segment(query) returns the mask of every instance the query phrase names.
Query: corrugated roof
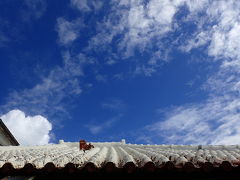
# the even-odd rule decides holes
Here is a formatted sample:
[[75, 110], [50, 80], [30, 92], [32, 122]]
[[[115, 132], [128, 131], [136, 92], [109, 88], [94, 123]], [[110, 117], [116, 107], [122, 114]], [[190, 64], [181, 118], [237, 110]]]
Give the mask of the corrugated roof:
[[52, 144], [41, 146], [8, 146], [0, 147], [0, 168], [2, 169], [7, 166], [11, 166], [15, 169], [19, 169], [26, 168], [26, 166], [30, 166], [35, 169], [42, 169], [48, 166], [59, 169], [64, 168], [67, 166], [71, 166], [77, 169], [81, 169], [87, 166], [95, 168], [103, 168], [107, 165], [118, 168], [123, 168], [127, 166], [134, 168], [141, 168], [145, 167], [158, 168], [166, 167], [181, 168], [187, 167], [192, 168], [201, 168], [204, 166], [208, 167], [209, 166], [215, 167], [226, 166], [237, 167], [240, 163], [240, 145], [224, 146], [210, 146], [174, 145], [144, 145], [126, 144], [118, 142], [112, 143], [92, 143], [95, 147], [85, 152], [79, 149], [79, 143], [71, 143], [63, 142], [60, 144]]

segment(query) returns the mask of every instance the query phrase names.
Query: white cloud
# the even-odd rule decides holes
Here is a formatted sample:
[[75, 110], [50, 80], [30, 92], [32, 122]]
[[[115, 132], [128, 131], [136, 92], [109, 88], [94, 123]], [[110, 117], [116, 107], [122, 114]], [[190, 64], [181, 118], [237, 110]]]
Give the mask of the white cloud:
[[[140, 60], [136, 59], [136, 67], [137, 71], [132, 74], [143, 74], [150, 77], [156, 71], [162, 61], [165, 61], [171, 45], [166, 48], [166, 44], [161, 41], [162, 38], [167, 36], [167, 34], [174, 31], [175, 27], [175, 15], [184, 4], [185, 0], [152, 0], [148, 1], [136, 0], [122, 0], [120, 1], [110, 1], [110, 13], [104, 17], [102, 21], [97, 23], [97, 34], [90, 39], [88, 49], [90, 53], [94, 50], [99, 51], [105, 51], [109, 54], [114, 54], [117, 58], [112, 61], [115, 65], [119, 59], [127, 59], [134, 55], [138, 52], [150, 55], [139, 62]], [[153, 46], [157, 48], [153, 51], [159, 51], [155, 54], [152, 50]]]
[[149, 17], [150, 17], [160, 24], [170, 25], [172, 23], [173, 17], [175, 14], [179, 5], [180, 5], [184, 2], [183, 1], [179, 1], [159, 0], [153, 0], [149, 2], [148, 7], [148, 13]]
[[77, 8], [79, 11], [84, 12], [88, 12], [92, 10], [99, 10], [102, 6], [103, 4], [104, 3], [98, 0], [71, 0], [71, 6]]
[[[152, 139], [157, 137], [160, 138], [160, 137], [164, 139], [165, 143], [188, 144], [240, 144], [239, 111], [240, 103], [239, 99], [232, 101], [232, 97], [224, 98], [215, 97], [217, 98], [212, 98], [205, 102], [201, 104], [194, 104], [177, 107], [170, 110], [163, 115], [163, 120], [146, 127], [146, 131], [150, 132], [150, 136]], [[238, 137], [238, 140], [235, 138]]]
[[[216, 46], [222, 41], [220, 40], [221, 32], [215, 35], [212, 26], [214, 20], [222, 21], [218, 24], [225, 25], [229, 22], [233, 22], [234, 18], [238, 17], [238, 14], [234, 12], [239, 8], [235, 8], [233, 12], [231, 7], [234, 7], [234, 1], [212, 1], [204, 0], [200, 1], [194, 0], [151, 0], [147, 1], [139, 0], [116, 0], [109, 2], [109, 14], [105, 15], [104, 18], [96, 23], [97, 34], [90, 39], [88, 49], [90, 53], [94, 50], [99, 51], [104, 51], [118, 58], [111, 61], [106, 60], [107, 64], [117, 64], [117, 60], [131, 58], [137, 51], [141, 53], [145, 53], [146, 58], [140, 60], [136, 59], [135, 62], [135, 69], [133, 74], [143, 74], [147, 76], [154, 74], [163, 63], [169, 60], [169, 52], [173, 49], [178, 47], [185, 52], [191, 51], [191, 49], [206, 45], [211, 42], [212, 44], [208, 50], [208, 54], [215, 56], [219, 52], [224, 52]], [[170, 43], [163, 40], [165, 38], [176, 31], [181, 32], [181, 23], [187, 23], [196, 26], [197, 30], [194, 33], [183, 36], [183, 40], [184, 44], [179, 44], [179, 38]], [[84, 12], [92, 11], [95, 1], [81, 0], [71, 0], [71, 5]], [[177, 20], [178, 12], [182, 11], [182, 7], [186, 7], [189, 11], [187, 16], [183, 18], [180, 23]], [[77, 37], [75, 32], [70, 37], [65, 39], [67, 43], [70, 38], [70, 42], [74, 41]], [[230, 33], [233, 40], [236, 36], [237, 28]], [[224, 45], [227, 47], [237, 48], [237, 43]], [[208, 15], [206, 17], [202, 17], [203, 13]], [[212, 40], [214, 35], [216, 43]], [[218, 31], [218, 25], [214, 29]], [[226, 12], [221, 14], [221, 11]], [[206, 23], [209, 23], [206, 28]]]
[[142, 74], [146, 76], [152, 76], [152, 74], [156, 72], [156, 70], [154, 66], [150, 67], [152, 66], [141, 65], [143, 66], [137, 65], [134, 73], [136, 75], [138, 75]]
[[184, 1], [186, 4], [188, 8], [191, 13], [191, 17], [193, 14], [196, 14], [203, 10], [204, 11], [207, 6], [208, 8], [209, 2], [209, 0], [200, 0], [202, 1], [196, 0], [184, 0]]
[[[238, 35], [240, 28], [240, 22], [239, 18], [240, 14], [239, 7], [240, 9], [240, 3], [237, 1], [228, 0], [230, 1], [214, 1], [204, 2], [204, 5], [198, 6], [197, 5], [198, 9], [194, 8], [197, 12], [203, 10], [202, 7], [205, 7], [204, 13], [205, 11], [206, 13], [204, 16], [200, 14], [201, 15], [196, 15], [196, 12], [192, 12], [188, 15], [192, 18], [188, 19], [190, 23], [197, 20], [202, 19], [198, 24], [197, 31], [193, 35], [193, 37], [187, 41], [188, 43], [185, 48], [186, 51], [190, 51], [190, 50], [198, 47], [204, 45], [209, 45], [206, 43], [211, 43], [208, 47], [208, 55], [215, 57], [219, 59], [222, 57], [226, 57], [234, 59], [239, 59], [240, 48], [238, 44], [240, 38]], [[192, 5], [191, 1], [187, 1], [188, 6], [191, 11]]]
[[118, 35], [120, 33], [124, 33], [123, 39], [119, 44], [119, 50], [124, 52], [126, 57], [133, 55], [135, 48], [138, 48], [141, 52], [148, 48], [148, 45], [153, 42], [153, 38], [160, 38], [167, 33], [173, 30], [173, 22], [174, 16], [178, 10], [178, 9], [183, 3], [183, 1], [171, 1], [165, 0], [161, 1], [157, 0], [151, 0], [146, 4], [142, 1], [131, 1], [127, 4], [119, 4], [114, 6], [113, 11], [118, 13], [114, 13], [108, 17], [111, 19], [118, 18], [115, 16], [120, 16], [119, 23], [115, 25], [113, 24], [109, 26], [108, 21], [106, 23], [107, 28], [112, 28], [112, 36]]
[[63, 18], [58, 18], [57, 21], [57, 25], [56, 29], [58, 33], [59, 39], [60, 44], [65, 45], [69, 45], [79, 37], [79, 35], [81, 28], [82, 27], [84, 26], [82, 21], [79, 19], [73, 21], [69, 21]]
[[[150, 75], [155, 72], [157, 67], [159, 67], [159, 61], [166, 61], [163, 54], [166, 54], [170, 47], [166, 48], [166, 44], [161, 45], [161, 40], [171, 32], [178, 31], [180, 27], [175, 16], [184, 5], [189, 9], [189, 13], [185, 20], [187, 23], [196, 25], [198, 30], [191, 34], [187, 34], [186, 37], [191, 37], [183, 39], [188, 43], [186, 45], [180, 44], [176, 45], [188, 53], [191, 49], [206, 45], [210, 42], [211, 44], [208, 50], [208, 54], [214, 56], [221, 56], [221, 52], [232, 56], [235, 54], [230, 50], [239, 49], [238, 42], [239, 37], [237, 35], [239, 26], [238, 19], [239, 15], [238, 11], [240, 2], [232, 1], [212, 1], [204, 0], [200, 1], [194, 0], [151, 0], [147, 2], [143, 1], [129, 1], [124, 0], [120, 1], [113, 1], [111, 4], [111, 13], [100, 23], [98, 23], [98, 34], [92, 38], [90, 45], [92, 50], [93, 49], [101, 45], [101, 50], [105, 50], [104, 45], [108, 51], [109, 49], [109, 44], [114, 43], [114, 49], [117, 45], [118, 52], [120, 52], [123, 58], [128, 58], [133, 55], [134, 55], [136, 50], [147, 53], [150, 51], [151, 57], [148, 62], [138, 62], [137, 67], [142, 66], [142, 72], [146, 75]], [[154, 56], [151, 50], [154, 45], [158, 48], [153, 51], [160, 51], [162, 56]], [[117, 36], [123, 37], [115, 42]], [[213, 26], [215, 20], [218, 25]], [[222, 42], [225, 46], [220, 46]], [[206, 16], [202, 15], [206, 12]]]
[[48, 144], [50, 140], [50, 131], [52, 130], [52, 126], [50, 122], [47, 119], [40, 115], [32, 116], [26, 116], [25, 113], [19, 110], [12, 110], [7, 113], [3, 115], [0, 117], [11, 132], [13, 135], [21, 145], [39, 145]]
[[[240, 20], [240, 3], [237, 1], [210, 1], [204, 4], [206, 15], [195, 13], [203, 10], [203, 5], [198, 8], [190, 6], [191, 2], [187, 0], [190, 11], [192, 7], [196, 11], [194, 12], [189, 11], [195, 15], [187, 20], [191, 22], [197, 19], [204, 19], [203, 23], [199, 23], [197, 29], [194, 33], [194, 39], [187, 39], [188, 45], [180, 47], [182, 50], [188, 52], [201, 46], [206, 46], [208, 58], [207, 59], [209, 62], [217, 60], [219, 65], [217, 69], [207, 80], [203, 86], [205, 91], [209, 94], [208, 98], [200, 103], [188, 104], [173, 108], [164, 114], [159, 122], [146, 126], [146, 129], [151, 140], [159, 138], [165, 139], [167, 143], [188, 144], [240, 144], [240, 123], [239, 119], [240, 115], [240, 93], [239, 89], [240, 79], [240, 48], [239, 44]], [[146, 137], [145, 133], [142, 137]]]
[[187, 52], [191, 51], [191, 50], [202, 46], [209, 42], [210, 38], [208, 34], [208, 32], [197, 32], [193, 35], [194, 37], [194, 38], [187, 40], [186, 44], [180, 46], [179, 48], [183, 51]]

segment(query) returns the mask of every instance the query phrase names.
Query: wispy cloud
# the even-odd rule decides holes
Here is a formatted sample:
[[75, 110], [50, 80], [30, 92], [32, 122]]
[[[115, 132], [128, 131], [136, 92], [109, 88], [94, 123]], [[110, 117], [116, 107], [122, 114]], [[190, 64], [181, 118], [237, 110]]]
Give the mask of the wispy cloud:
[[[209, 95], [206, 100], [199, 103], [188, 104], [173, 108], [167, 112], [163, 114], [160, 121], [150, 125], [146, 126], [147, 133], [151, 140], [156, 139], [156, 137], [163, 139], [166, 143], [189, 144], [239, 144], [240, 134], [239, 126], [240, 108], [240, 72], [239, 68], [240, 64], [240, 47], [238, 43], [239, 39], [238, 35], [240, 22], [239, 18], [240, 14], [240, 3], [236, 1], [213, 1], [208, 3], [205, 10], [206, 14], [202, 17], [204, 20], [202, 24], [198, 26], [195, 38], [194, 40], [189, 39], [187, 45], [184, 50], [188, 52], [197, 47], [202, 46], [206, 46], [207, 50], [206, 52], [208, 56], [207, 60], [210, 62], [218, 61], [218, 68], [216, 72], [211, 75], [203, 85], [204, 89]], [[189, 6], [190, 10], [192, 8], [196, 10], [196, 8]], [[197, 19], [201, 19], [201, 17], [197, 17]], [[145, 133], [142, 137], [146, 137]], [[198, 11], [202, 10], [201, 7]]]
[[236, 144], [240, 142], [239, 140], [235, 141], [236, 137], [240, 137], [239, 123], [239, 113], [237, 110], [240, 106], [239, 100], [232, 101], [232, 98], [224, 98], [216, 97], [200, 104], [191, 104], [174, 108], [169, 111], [164, 113], [162, 119], [158, 122], [154, 124], [146, 126], [146, 130], [149, 134], [149, 138], [157, 144], [156, 137], [162, 140], [166, 143], [187, 144]]
[[67, 50], [63, 55], [63, 67], [57, 66], [51, 70], [47, 76], [43, 76], [40, 82], [36, 83], [36, 85], [31, 88], [27, 88], [22, 90], [16, 91], [12, 91], [6, 98], [6, 104], [1, 105], [2, 113], [8, 111], [12, 109], [20, 109], [27, 113], [32, 115], [39, 114], [56, 119], [61, 117], [61, 115], [66, 114], [66, 105], [68, 101], [77, 96], [81, 94], [82, 89], [79, 83], [79, 77], [83, 76], [82, 68], [82, 64], [80, 60], [76, 57], [72, 57], [70, 53]]
[[127, 107], [126, 103], [122, 100], [118, 98], [108, 98], [102, 103], [101, 104], [101, 108], [106, 111], [109, 112], [114, 113], [114, 115], [112, 115], [112, 117], [107, 120], [100, 123], [99, 122], [95, 122], [88, 124], [85, 125], [85, 127], [89, 129], [89, 131], [93, 134], [97, 134], [107, 131], [113, 127], [118, 122], [119, 122], [124, 115], [126, 111]]
[[9, 46], [11, 42], [15, 42], [19, 40], [20, 39], [21, 39], [20, 35], [19, 34], [19, 30], [16, 28], [20, 25], [16, 22], [9, 21], [8, 19], [7, 19], [3, 17], [0, 17], [0, 25], [1, 23], [0, 32], [0, 47], [7, 47]]
[[101, 104], [101, 105], [103, 109], [109, 110], [111, 111], [124, 112], [127, 108], [127, 104], [122, 100], [118, 98], [110, 98], [106, 100]]
[[[73, 55], [70, 47], [75, 42], [81, 39], [81, 30], [84, 26], [81, 12], [78, 18], [69, 20], [62, 17], [58, 18], [56, 28], [59, 44], [67, 49], [63, 54], [63, 65], [54, 68], [31, 88], [11, 92], [6, 99], [6, 104], [0, 107], [4, 113], [12, 109], [18, 108], [33, 115], [39, 114], [57, 118], [62, 113], [66, 113], [66, 101], [81, 94], [82, 87], [79, 83], [79, 78], [84, 74], [82, 68], [84, 64], [98, 65], [112, 67], [124, 63], [131, 63], [131, 69], [134, 75], [142, 74], [149, 77], [160, 69], [162, 63], [169, 62], [171, 51], [182, 51], [182, 53], [189, 53], [197, 48], [206, 56], [205, 61], [215, 65], [216, 71], [209, 74], [207, 81], [201, 86], [209, 96], [199, 103], [191, 103], [172, 108], [160, 116], [158, 121], [145, 127], [146, 133], [142, 133], [142, 138], [149, 142], [154, 142], [154, 139], [160, 139], [168, 143], [204, 143], [210, 144], [223, 143], [228, 144], [235, 143], [240, 133], [237, 128], [239, 124], [238, 120], [240, 111], [239, 107], [240, 97], [240, 48], [239, 44], [240, 40], [239, 32], [240, 28], [240, 2], [231, 0], [227, 1], [189, 0], [152, 0], [148, 1], [138, 0], [114, 0], [109, 3], [108, 13], [101, 20], [96, 23], [96, 35], [92, 36], [87, 47], [77, 55]], [[71, 0], [71, 6], [85, 13], [100, 9], [102, 5], [99, 1]], [[85, 125], [94, 135], [113, 126], [119, 117], [102, 122]], [[110, 100], [102, 103], [102, 108], [122, 112], [122, 102], [117, 100]], [[106, 52], [107, 56], [97, 62], [83, 55], [98, 52]], [[115, 79], [121, 79], [126, 77], [124, 72], [113, 72]], [[97, 80], [103, 81], [107, 79], [96, 70], [94, 74]], [[144, 58], [131, 58], [137, 54], [144, 55]], [[183, 32], [182, 24], [190, 27]], [[33, 9], [38, 6], [29, 4]], [[87, 13], [88, 17], [93, 14]]]
[[113, 117], [106, 121], [99, 123], [94, 123], [85, 125], [86, 129], [87, 127], [91, 133], [96, 135], [97, 134], [108, 131], [108, 129], [112, 128], [122, 117], [124, 115], [122, 114], [121, 113]]
[[80, 12], [89, 12], [93, 10], [95, 10], [95, 11], [100, 9], [102, 7], [103, 3], [102, 1], [96, 0], [71, 0], [71, 5], [73, 8], [77, 8]]
[[[118, 1], [114, 1], [106, 2], [108, 9], [107, 13], [103, 17], [99, 16], [98, 20], [95, 25], [96, 34], [92, 34], [88, 42], [88, 46], [83, 49], [86, 54], [99, 53], [106, 53], [107, 55], [100, 60], [105, 62], [101, 66], [116, 66], [120, 63], [131, 63], [131, 69], [124, 73], [132, 74], [133, 76], [138, 75], [152, 76], [162, 65], [170, 59], [170, 54], [175, 43], [171, 43], [167, 40], [169, 33], [173, 33], [178, 27], [175, 16], [188, 0], [160, 0], [153, 0], [146, 2], [141, 0], [139, 1], [128, 1], [124, 0]], [[61, 17], [58, 21], [59, 42], [63, 45], [68, 45], [75, 41], [79, 40], [79, 19], [67, 21]], [[102, 5], [99, 1], [77, 0], [71, 0], [71, 6], [80, 10], [80, 12], [90, 12], [95, 9], [99, 9]], [[131, 58], [137, 54], [144, 54], [145, 58], [136, 59], [132, 60]], [[87, 15], [93, 19], [96, 19], [92, 13]], [[195, 3], [200, 7], [202, 3]], [[192, 9], [196, 9], [196, 5], [191, 7]], [[122, 61], [122, 59], [128, 59], [128, 61]], [[80, 13], [79, 17], [85, 16]], [[85, 22], [87, 27], [89, 22]], [[121, 72], [115, 72], [115, 74], [119, 74]], [[92, 32], [93, 28], [88, 30]]]
[[[123, 1], [111, 1], [109, 4], [109, 14], [105, 16], [102, 20], [96, 24], [97, 34], [92, 37], [89, 41], [89, 45], [87, 49], [91, 52], [95, 51], [98, 52], [107, 52], [111, 57], [108, 56], [105, 60], [106, 64], [117, 65], [118, 63], [131, 63], [132, 69], [131, 75], [141, 75], [150, 76], [154, 74], [162, 64], [166, 62], [170, 59], [169, 55], [175, 43], [173, 42], [170, 43], [167, 39], [170, 33], [174, 33], [178, 26], [175, 16], [186, 2], [185, 0], [161, 1], [157, 0], [145, 1]], [[137, 54], [144, 54], [145, 58], [131, 60], [129, 59]], [[122, 61], [122, 59], [127, 59], [130, 61]]]
[[9, 42], [9, 37], [6, 37], [8, 36], [4, 33], [0, 31], [0, 47], [5, 47], [8, 42]]
[[63, 18], [58, 18], [57, 20], [57, 24], [56, 29], [58, 33], [59, 41], [60, 44], [66, 46], [71, 44], [72, 43], [79, 37], [81, 28], [84, 26], [83, 21], [81, 19], [77, 19], [73, 21], [69, 21]]
[[24, 0], [24, 5], [25, 5], [21, 10], [21, 15], [24, 21], [29, 21], [33, 19], [39, 19], [42, 15], [43, 17], [43, 15], [47, 9], [47, 2], [44, 0]]
[[[29, 23], [33, 20], [38, 20], [43, 16], [47, 9], [47, 4], [46, 0], [22, 0], [20, 3], [20, 1], [16, 3], [17, 7], [13, 7], [11, 2], [9, 1], [1, 1], [1, 7], [6, 8], [6, 9], [1, 11], [4, 13], [1, 13], [0, 22], [1, 25], [0, 30], [0, 47], [8, 47], [11, 43], [15, 43], [20, 41], [26, 38], [24, 32], [29, 25]], [[8, 7], [9, 9], [10, 10], [15, 11], [13, 16], [11, 16], [15, 18], [7, 18], [5, 13], [4, 12]]]
[[96, 76], [96, 80], [100, 82], [105, 82], [103, 83], [107, 82], [107, 76], [106, 75], [98, 74]]

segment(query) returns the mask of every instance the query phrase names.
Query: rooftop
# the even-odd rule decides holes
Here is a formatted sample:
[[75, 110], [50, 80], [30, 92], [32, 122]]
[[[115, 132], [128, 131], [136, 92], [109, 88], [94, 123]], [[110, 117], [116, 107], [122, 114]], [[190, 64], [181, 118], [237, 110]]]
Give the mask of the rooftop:
[[226, 169], [238, 167], [240, 163], [240, 145], [230, 145], [226, 146], [220, 145], [209, 145], [205, 146], [187, 145], [146, 145], [126, 144], [123, 142], [90, 143], [95, 147], [85, 151], [79, 149], [79, 142], [68, 142], [60, 141], [60, 144], [50, 144], [42, 146], [4, 146], [0, 147], [0, 171], [5, 171], [25, 169], [28, 167], [33, 170], [50, 169], [63, 169], [70, 166], [73, 169], [84, 169], [93, 170], [107, 168], [114, 169], [122, 169], [127, 167], [129, 171], [135, 169], [139, 169], [143, 168], [151, 170], [166, 168], [170, 168], [195, 170], [199, 169], [208, 170], [212, 168], [217, 168], [222, 167]]

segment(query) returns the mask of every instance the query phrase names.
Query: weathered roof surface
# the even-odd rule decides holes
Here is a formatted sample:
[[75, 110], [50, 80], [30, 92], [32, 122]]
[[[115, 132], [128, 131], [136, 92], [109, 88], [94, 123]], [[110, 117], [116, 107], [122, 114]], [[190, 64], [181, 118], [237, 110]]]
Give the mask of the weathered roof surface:
[[150, 164], [155, 167], [160, 168], [169, 163], [173, 165], [177, 168], [181, 168], [186, 166], [190, 166], [196, 168], [200, 168], [207, 163], [211, 163], [214, 167], [218, 167], [227, 162], [229, 164], [234, 167], [240, 165], [240, 146], [236, 145], [228, 146], [201, 146], [179, 145], [139, 145], [119, 143], [91, 143], [95, 146], [91, 150], [85, 151], [79, 150], [79, 143], [63, 143], [59, 144], [54, 144], [42, 146], [33, 146], [35, 147], [27, 146], [4, 146], [0, 147], [0, 168], [7, 164], [11, 164], [14, 169], [19, 169], [24, 168], [27, 164], [31, 164], [36, 169], [44, 168], [47, 164], [51, 163], [57, 168], [64, 168], [67, 164], [71, 164], [80, 169], [84, 167], [88, 164], [93, 164], [97, 168], [101, 168], [110, 163], [118, 168], [123, 168], [126, 164], [130, 164], [140, 168]]

